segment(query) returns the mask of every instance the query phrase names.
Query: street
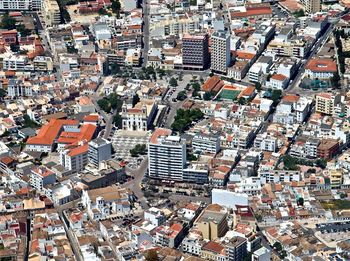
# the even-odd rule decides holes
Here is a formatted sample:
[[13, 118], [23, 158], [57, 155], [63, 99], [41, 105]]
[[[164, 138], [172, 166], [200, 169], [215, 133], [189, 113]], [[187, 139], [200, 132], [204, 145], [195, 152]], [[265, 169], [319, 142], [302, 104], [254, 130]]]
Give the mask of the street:
[[138, 199], [143, 209], [148, 209], [149, 207], [147, 203], [147, 199], [145, 198], [142, 190], [141, 187], [142, 180], [148, 168], [148, 157], [144, 157], [146, 158], [141, 162], [140, 167], [135, 170], [126, 167], [126, 174], [135, 178], [123, 184], [122, 185], [123, 188], [128, 188], [132, 190], [135, 195]]
[[149, 42], [149, 4], [147, 0], [144, 0], [142, 4], [143, 12], [143, 23], [144, 21], [143, 28], [143, 44], [144, 42], [143, 51], [143, 66], [146, 67], [147, 65], [148, 60]]

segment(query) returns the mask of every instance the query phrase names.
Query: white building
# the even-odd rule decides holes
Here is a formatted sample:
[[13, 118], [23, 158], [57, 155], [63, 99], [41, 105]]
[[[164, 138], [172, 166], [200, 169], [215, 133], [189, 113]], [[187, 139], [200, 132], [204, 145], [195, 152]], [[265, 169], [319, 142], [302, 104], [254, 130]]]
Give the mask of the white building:
[[253, 252], [251, 261], [267, 261], [271, 260], [271, 251], [266, 248], [267, 247], [262, 246], [261, 248]]
[[275, 152], [278, 148], [278, 142], [277, 138], [272, 136], [265, 132], [257, 135], [254, 141], [254, 147], [259, 148], [264, 151], [268, 151]]
[[152, 207], [149, 209], [144, 211], [144, 220], [151, 222], [151, 224], [157, 227], [161, 225], [166, 221], [166, 216], [165, 218], [164, 212], [157, 208], [153, 207]]
[[165, 129], [157, 129], [152, 135], [148, 144], [149, 172], [149, 176], [152, 178], [162, 179], [166, 180], [183, 181], [183, 169], [186, 163], [186, 145], [185, 141], [178, 136], [171, 136], [171, 130]]
[[215, 72], [227, 74], [227, 69], [230, 65], [231, 61], [230, 44], [230, 35], [223, 31], [217, 31], [212, 34], [211, 39], [211, 70], [215, 71]]
[[128, 189], [120, 188], [114, 185], [108, 187], [96, 189], [88, 190], [83, 190], [81, 199], [83, 205], [87, 210], [88, 214], [91, 219], [95, 221], [105, 219], [111, 215], [116, 214], [122, 216], [130, 213], [131, 209], [131, 204], [130, 200], [131, 194]]
[[229, 208], [236, 209], [236, 205], [243, 206], [248, 206], [248, 195], [244, 193], [238, 193], [222, 189], [212, 189], [212, 204], [218, 204], [225, 207]]
[[71, 146], [68, 148], [62, 149], [59, 151], [60, 155], [60, 164], [67, 170], [74, 172], [76, 172], [84, 169], [84, 168], [88, 163], [88, 155], [89, 145], [86, 143], [81, 143], [76, 146]]
[[23, 11], [36, 10], [40, 10], [42, 6], [42, 0], [1, 0], [0, 3], [0, 10], [16, 10]]
[[32, 70], [32, 68], [27, 66], [28, 62], [28, 57], [24, 55], [14, 55], [10, 54], [3, 57], [3, 70], [8, 71], [6, 70], [17, 71], [23, 71]]
[[129, 131], [148, 131], [151, 127], [157, 112], [157, 104], [152, 100], [143, 100], [139, 102], [132, 108], [131, 104], [129, 105], [124, 104], [122, 108], [122, 115], [121, 113], [122, 121], [122, 129]]
[[31, 170], [30, 179], [29, 181], [30, 185], [40, 191], [43, 191], [44, 187], [48, 185], [53, 185], [56, 181], [56, 174], [51, 170], [43, 166], [41, 166]]
[[88, 151], [88, 157], [89, 163], [90, 163], [96, 167], [99, 168], [101, 162], [107, 160], [111, 158], [112, 145], [111, 144], [108, 140], [101, 138], [97, 138], [89, 142]]
[[29, 82], [25, 82], [21, 80], [17, 80], [11, 79], [9, 81], [7, 92], [8, 90], [8, 96], [12, 98], [19, 97], [29, 97], [33, 96], [33, 88], [32, 84], [28, 81]]
[[192, 140], [192, 146], [194, 151], [203, 152], [213, 153], [215, 154], [219, 152], [220, 150], [220, 137], [216, 135], [207, 134], [203, 133], [198, 133], [200, 134], [196, 134]]

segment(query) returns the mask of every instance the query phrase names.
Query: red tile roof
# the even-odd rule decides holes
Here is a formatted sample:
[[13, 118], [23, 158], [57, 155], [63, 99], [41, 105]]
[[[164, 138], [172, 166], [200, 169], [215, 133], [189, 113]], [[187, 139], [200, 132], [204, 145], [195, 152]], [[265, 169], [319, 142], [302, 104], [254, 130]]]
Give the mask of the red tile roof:
[[212, 91], [217, 93], [218, 92], [220, 91], [224, 84], [224, 82], [217, 76], [215, 75], [206, 80], [207, 81], [203, 84], [202, 89], [203, 91], [208, 92]]
[[150, 143], [156, 144], [158, 143], [157, 139], [162, 136], [167, 136], [171, 135], [171, 130], [169, 129], [159, 128], [155, 130], [150, 139]]
[[223, 250], [225, 248], [220, 244], [213, 241], [209, 241], [208, 243], [203, 246], [203, 250], [205, 250], [213, 252], [220, 254]]
[[280, 74], [275, 74], [271, 76], [271, 79], [279, 81], [284, 81], [288, 78], [284, 75]]
[[53, 145], [54, 141], [60, 133], [61, 129], [62, 130], [63, 126], [70, 125], [78, 125], [78, 121], [74, 120], [73, 120], [52, 119], [51, 119], [49, 123], [45, 125], [40, 129], [38, 134], [34, 137], [30, 137], [27, 142], [27, 144], [36, 145]]
[[331, 59], [313, 59], [309, 61], [306, 66], [306, 69], [310, 70], [313, 72], [337, 72], [337, 67], [336, 62]]

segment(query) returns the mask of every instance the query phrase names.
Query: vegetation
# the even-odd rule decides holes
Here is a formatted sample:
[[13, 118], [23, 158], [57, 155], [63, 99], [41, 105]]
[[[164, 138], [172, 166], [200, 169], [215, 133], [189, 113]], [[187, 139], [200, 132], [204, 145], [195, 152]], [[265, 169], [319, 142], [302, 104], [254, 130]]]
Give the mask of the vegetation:
[[110, 67], [110, 73], [113, 75], [118, 74], [120, 71], [120, 67], [117, 63], [113, 63]]
[[203, 112], [199, 109], [189, 109], [191, 110], [178, 109], [176, 114], [175, 119], [171, 127], [173, 131], [183, 132], [183, 131], [187, 130], [192, 123], [193, 122], [197, 121], [203, 118], [204, 116]]
[[240, 97], [238, 100], [238, 102], [240, 105], [244, 105], [248, 102], [247, 101], [244, 97]]
[[334, 33], [335, 40], [335, 44], [337, 48], [338, 59], [339, 65], [339, 69], [342, 74], [345, 72], [345, 58], [349, 58], [350, 56], [350, 52], [343, 52], [341, 38], [346, 38], [349, 36], [345, 34], [344, 30], [335, 30]]
[[140, 102], [140, 99], [138, 95], [139, 94], [135, 94], [133, 97], [132, 101], [132, 105], [133, 107], [138, 103]]
[[26, 113], [23, 117], [24, 121], [23, 126], [24, 127], [36, 128], [40, 126], [40, 125], [36, 123], [36, 122], [31, 119], [30, 118]]
[[305, 13], [303, 9], [299, 9], [299, 10], [293, 13], [294, 16], [298, 18], [298, 17], [302, 17], [305, 16]]
[[301, 197], [297, 199], [297, 205], [299, 206], [303, 206], [304, 204], [304, 199]]
[[31, 35], [31, 30], [28, 29], [24, 26], [26, 25], [20, 24], [16, 27], [17, 30], [21, 35], [23, 37]]
[[97, 102], [100, 108], [104, 111], [108, 113], [109, 113], [113, 110], [117, 110], [119, 112], [121, 109], [123, 103], [119, 96], [117, 94], [113, 93], [106, 97], [105, 97], [101, 99]]
[[285, 155], [282, 159], [284, 165], [284, 169], [287, 170], [298, 170], [298, 166], [297, 165], [315, 166], [325, 169], [327, 165], [327, 161], [325, 159], [309, 160], [303, 158], [299, 158], [293, 157], [289, 155]]
[[2, 29], [13, 30], [11, 29], [16, 29], [16, 20], [14, 18], [10, 17], [8, 13], [5, 13], [2, 17], [1, 21], [0, 26]]
[[156, 250], [152, 249], [152, 250], [147, 251], [145, 255], [145, 257], [146, 261], [158, 261], [159, 259], [158, 260], [158, 255]]
[[214, 92], [205, 92], [203, 96], [203, 99], [206, 100], [211, 100], [214, 96], [215, 95]]
[[118, 19], [120, 16], [121, 5], [119, 1], [120, 0], [111, 0], [112, 3], [111, 8], [112, 12], [117, 16]]
[[178, 94], [176, 99], [182, 101], [186, 99], [187, 97], [187, 95], [186, 91], [180, 91]]
[[192, 83], [192, 87], [193, 91], [192, 96], [195, 97], [200, 97], [199, 92], [201, 88], [201, 84], [200, 86], [199, 82], [196, 81]]
[[[256, 90], [259, 91], [261, 90], [261, 83], [257, 82], [256, 81], [255, 86]], [[268, 76], [269, 76], [269, 75], [268, 74]]]
[[178, 85], [178, 83], [176, 79], [172, 77], [169, 82], [169, 85], [173, 87], [177, 87]]
[[195, 161], [199, 158], [193, 154], [189, 152], [188, 151], [186, 157], [188, 161]]
[[273, 91], [272, 89], [271, 98], [274, 102], [275, 102], [279, 100], [282, 96], [282, 92], [283, 91], [279, 90], [274, 89]]
[[1, 88], [0, 91], [0, 98], [2, 98], [6, 96], [7, 94], [6, 90], [5, 90]]
[[334, 73], [333, 77], [330, 79], [332, 86], [336, 88], [340, 88], [341, 87], [340, 82], [341, 79], [338, 72], [337, 72], [335, 73]]
[[324, 209], [337, 210], [341, 210], [350, 209], [350, 202], [349, 200], [337, 199], [338, 200], [326, 201], [321, 202], [321, 204]]
[[146, 153], [146, 149], [147, 149], [145, 144], [137, 144], [134, 148], [130, 150], [130, 153], [132, 157], [138, 157], [140, 155], [145, 155]]

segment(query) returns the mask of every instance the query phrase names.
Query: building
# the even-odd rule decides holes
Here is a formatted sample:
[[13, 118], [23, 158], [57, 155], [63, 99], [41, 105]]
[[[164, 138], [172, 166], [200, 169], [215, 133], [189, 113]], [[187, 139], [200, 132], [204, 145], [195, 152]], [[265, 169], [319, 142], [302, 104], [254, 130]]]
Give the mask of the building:
[[262, 261], [271, 260], [271, 251], [266, 248], [266, 247], [263, 246], [257, 250], [253, 252], [252, 257], [252, 261]]
[[233, 237], [235, 238], [231, 238], [225, 245], [226, 259], [227, 261], [231, 261], [244, 260], [244, 259], [247, 255], [247, 239], [242, 237]]
[[211, 39], [211, 70], [218, 73], [222, 73], [226, 74], [227, 73], [227, 69], [230, 65], [231, 61], [230, 44], [230, 35], [223, 31], [217, 31], [212, 34]]
[[31, 170], [29, 183], [32, 186], [36, 189], [40, 191], [42, 191], [43, 190], [45, 186], [55, 184], [56, 180], [56, 176], [54, 172], [47, 168], [43, 166], [39, 166]]
[[171, 130], [167, 129], [157, 129], [153, 134], [150, 139], [148, 145], [149, 171], [149, 176], [152, 178], [168, 180], [180, 181], [180, 182], [184, 180], [183, 173], [183, 169], [186, 163], [186, 145], [185, 141], [178, 136], [171, 136]]
[[217, 204], [224, 207], [229, 208], [236, 209], [236, 205], [243, 206], [248, 206], [248, 195], [243, 193], [238, 193], [222, 189], [218, 189], [214, 188], [213, 190], [212, 188], [212, 204]]
[[124, 215], [129, 213], [131, 209], [131, 203], [130, 199], [132, 194], [128, 189], [117, 187], [116, 184], [108, 187], [96, 189], [88, 190], [83, 190], [81, 199], [83, 205], [87, 210], [90, 219], [94, 220], [98, 220], [105, 219], [112, 214]]
[[29, 97], [33, 96], [33, 87], [31, 83], [29, 82], [25, 82], [21, 80], [10, 79], [8, 85], [8, 90], [7, 88], [8, 96], [12, 98], [19, 97]]
[[190, 35], [186, 34], [182, 39], [183, 47], [182, 45], [183, 51], [183, 69], [202, 70], [206, 69], [209, 65], [210, 61], [209, 46], [209, 38], [207, 34], [199, 35]]
[[87, 143], [85, 142], [78, 142], [80, 143], [74, 145], [68, 146], [64, 149], [60, 151], [60, 164], [67, 170], [74, 172], [76, 172], [84, 169], [84, 168], [88, 163], [88, 151], [89, 147]]
[[330, 139], [322, 139], [317, 149], [317, 157], [320, 158], [327, 159], [327, 160], [331, 159], [336, 155], [338, 154], [339, 150], [339, 142], [338, 140]]
[[42, 9], [45, 25], [47, 27], [51, 27], [57, 25], [59, 25], [61, 21], [60, 12], [59, 6], [56, 0], [43, 0]]
[[89, 142], [88, 149], [88, 157], [89, 163], [90, 163], [96, 167], [99, 168], [101, 162], [107, 160], [111, 158], [112, 151], [112, 147], [111, 143], [107, 140], [102, 138], [97, 138]]
[[306, 64], [305, 69], [306, 76], [307, 74], [310, 79], [330, 79], [336, 72], [337, 74], [337, 65], [335, 61], [331, 59], [312, 59]]
[[164, 212], [157, 208], [153, 207], [152, 207], [149, 209], [144, 211], [144, 220], [151, 222], [151, 224], [155, 226], [159, 226], [166, 222], [166, 218]]
[[301, 0], [301, 2], [304, 7], [306, 12], [311, 14], [322, 11], [321, 10], [321, 1], [319, 0]]
[[224, 236], [228, 230], [228, 226], [226, 218], [227, 217], [227, 213], [225, 213], [223, 209], [220, 205], [214, 204], [212, 204], [207, 207], [198, 218], [195, 222], [196, 225], [198, 229], [202, 234], [204, 239], [213, 240]]
[[122, 121], [122, 129], [129, 131], [147, 131], [153, 127], [153, 122], [156, 116], [158, 108], [157, 104], [152, 100], [148, 100], [144, 99], [139, 102], [133, 107], [130, 105], [124, 104], [122, 108], [122, 115], [121, 113]]
[[341, 98], [340, 94], [325, 93], [321, 93], [316, 95], [316, 102], [315, 111], [321, 113], [329, 115], [333, 115], [335, 112], [335, 107], [340, 103], [341, 99]]
[[0, 10], [9, 10], [7, 11], [14, 10], [23, 11], [36, 10], [40, 10], [42, 5], [42, 0], [3, 0], [1, 1], [0, 2]]
[[202, 133], [197, 133], [192, 140], [192, 145], [193, 151], [198, 152], [212, 153], [215, 154], [219, 152], [220, 150], [220, 137], [217, 135], [208, 134]]

